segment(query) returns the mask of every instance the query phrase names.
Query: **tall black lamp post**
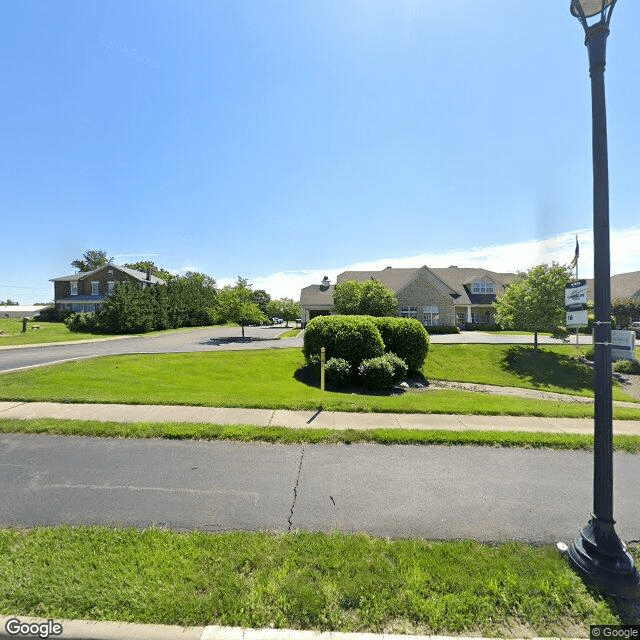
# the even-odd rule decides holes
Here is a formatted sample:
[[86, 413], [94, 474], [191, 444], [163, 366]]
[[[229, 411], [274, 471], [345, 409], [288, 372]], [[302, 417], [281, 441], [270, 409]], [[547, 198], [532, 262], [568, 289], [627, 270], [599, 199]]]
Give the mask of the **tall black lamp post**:
[[611, 16], [616, 0], [571, 0], [570, 12], [581, 21], [586, 35], [585, 44], [588, 48], [592, 98], [593, 202], [595, 321], [594, 327], [595, 405], [594, 434], [594, 497], [592, 518], [569, 547], [569, 557], [573, 565], [591, 582], [596, 584], [609, 594], [629, 598], [640, 597], [640, 578], [633, 559], [615, 530], [613, 515], [612, 388], [611, 359], [611, 323], [608, 170], [607, 139], [604, 76], [606, 60], [606, 44]]

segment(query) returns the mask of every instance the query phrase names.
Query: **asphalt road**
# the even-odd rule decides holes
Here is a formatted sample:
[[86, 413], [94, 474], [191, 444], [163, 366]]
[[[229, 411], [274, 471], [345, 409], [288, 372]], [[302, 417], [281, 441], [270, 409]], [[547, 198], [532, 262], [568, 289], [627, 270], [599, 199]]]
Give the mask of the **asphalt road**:
[[[302, 338], [280, 339], [276, 337], [285, 330], [284, 326], [267, 327], [245, 327], [245, 340], [241, 339], [241, 328], [216, 327], [175, 332], [151, 336], [127, 337], [87, 342], [56, 344], [14, 348], [6, 347], [0, 348], [0, 373], [24, 368], [56, 363], [77, 359], [108, 355], [136, 353], [157, 353], [186, 352], [249, 349], [262, 349], [302, 347]], [[528, 335], [520, 335], [510, 336], [479, 332], [465, 332], [458, 334], [429, 336], [432, 343], [484, 343], [533, 344], [533, 338]], [[558, 344], [559, 341], [540, 336], [540, 344]], [[586, 344], [592, 342], [590, 336], [580, 336], [580, 344]], [[575, 343], [574, 335], [571, 343]]]
[[302, 339], [276, 339], [285, 330], [284, 326], [246, 327], [244, 340], [240, 327], [219, 327], [188, 330], [149, 336], [126, 337], [114, 339], [38, 345], [32, 347], [4, 348], [0, 349], [0, 372], [7, 372], [17, 369], [99, 356], [136, 353], [160, 353], [210, 351], [234, 349], [264, 349], [302, 346]]
[[[64, 523], [120, 525], [143, 527], [154, 525], [180, 530], [228, 531], [235, 530], [282, 532], [293, 530], [365, 532], [378, 536], [437, 539], [520, 540], [536, 544], [573, 539], [590, 518], [592, 487], [592, 454], [583, 452], [465, 447], [357, 445], [276, 445], [257, 443], [113, 439], [7, 434], [0, 436], [0, 527], [29, 527]], [[640, 456], [615, 453], [615, 508], [618, 534], [627, 541], [640, 541]]]

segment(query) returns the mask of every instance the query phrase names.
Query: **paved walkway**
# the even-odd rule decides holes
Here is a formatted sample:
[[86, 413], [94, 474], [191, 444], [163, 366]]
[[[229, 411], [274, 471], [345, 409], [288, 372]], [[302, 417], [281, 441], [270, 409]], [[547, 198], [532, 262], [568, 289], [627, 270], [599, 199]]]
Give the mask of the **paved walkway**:
[[[443, 414], [368, 413], [352, 413], [325, 411], [301, 411], [157, 405], [86, 404], [75, 404], [32, 402], [0, 402], [0, 418], [17, 420], [46, 418], [125, 422], [181, 422], [223, 424], [247, 424], [266, 427], [275, 426], [299, 429], [303, 428], [354, 429], [361, 430], [379, 428], [437, 430], [481, 430], [589, 434], [593, 433], [593, 419]], [[628, 420], [613, 420], [613, 431], [614, 435], [640, 435], [640, 421]]]

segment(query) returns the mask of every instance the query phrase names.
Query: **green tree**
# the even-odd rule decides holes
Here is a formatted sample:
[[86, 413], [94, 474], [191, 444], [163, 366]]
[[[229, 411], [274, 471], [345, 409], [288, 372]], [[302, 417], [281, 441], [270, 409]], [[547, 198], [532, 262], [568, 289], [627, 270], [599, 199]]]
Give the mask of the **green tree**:
[[107, 297], [100, 310], [96, 315], [96, 321], [99, 328], [106, 332], [120, 334], [144, 333], [153, 329], [155, 325], [155, 306], [152, 298], [151, 289], [140, 289], [134, 282], [116, 283], [113, 294]]
[[215, 308], [217, 292], [215, 288], [215, 281], [212, 277], [196, 272], [188, 272], [184, 275], [170, 280], [167, 284], [168, 308], [168, 315], [170, 326], [174, 327], [193, 326], [205, 326], [211, 323], [211, 315], [208, 309]]
[[18, 306], [20, 302], [12, 300], [9, 298], [5, 301], [0, 301], [0, 306]]
[[86, 250], [83, 255], [83, 259], [74, 260], [70, 265], [82, 272], [87, 272], [92, 271], [113, 261], [114, 257], [107, 257], [108, 255], [106, 251], [102, 250]]
[[377, 280], [372, 279], [364, 282], [360, 282], [353, 280], [345, 281], [336, 285], [334, 292], [334, 308], [336, 313], [342, 315], [366, 315], [379, 317], [388, 316], [396, 316], [398, 312], [398, 303], [393, 291]]
[[270, 295], [264, 290], [255, 290], [252, 294], [252, 300], [260, 309], [263, 314], [268, 315], [268, 306], [271, 301]]
[[534, 331], [534, 348], [538, 350], [538, 332], [555, 332], [565, 324], [565, 288], [570, 280], [571, 274], [567, 267], [554, 262], [551, 265], [543, 264], [534, 267], [527, 272], [521, 272], [512, 280], [504, 294], [494, 302], [495, 320], [504, 329]]
[[628, 297], [626, 298], [613, 299], [612, 304], [612, 313], [615, 317], [617, 326], [624, 328], [628, 327], [632, 322], [640, 319], [640, 299]]
[[232, 322], [240, 325], [242, 329], [242, 337], [245, 336], [244, 330], [245, 326], [260, 324], [268, 321], [267, 317], [253, 300], [253, 292], [250, 285], [247, 280], [239, 276], [235, 286], [226, 286], [218, 292], [213, 313], [217, 322], [223, 323]]
[[287, 297], [270, 301], [268, 306], [267, 313], [268, 317], [275, 317], [282, 318], [286, 323], [287, 328], [288, 326], [288, 322], [298, 319], [301, 314], [301, 310], [299, 302], [295, 302], [291, 299]]

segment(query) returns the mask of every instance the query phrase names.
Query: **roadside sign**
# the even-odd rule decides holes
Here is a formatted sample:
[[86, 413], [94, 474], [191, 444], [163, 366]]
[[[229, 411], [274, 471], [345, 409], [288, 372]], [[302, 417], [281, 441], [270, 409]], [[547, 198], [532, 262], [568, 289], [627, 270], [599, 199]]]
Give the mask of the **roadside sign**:
[[615, 330], [611, 330], [611, 353], [612, 359], [617, 360], [621, 359], [636, 360], [635, 351], [635, 334], [633, 331]]
[[586, 308], [576, 310], [566, 311], [566, 327], [579, 327], [588, 325], [588, 312]]
[[572, 307], [575, 305], [587, 305], [587, 280], [577, 280], [569, 283], [565, 288], [565, 305], [567, 308]]

